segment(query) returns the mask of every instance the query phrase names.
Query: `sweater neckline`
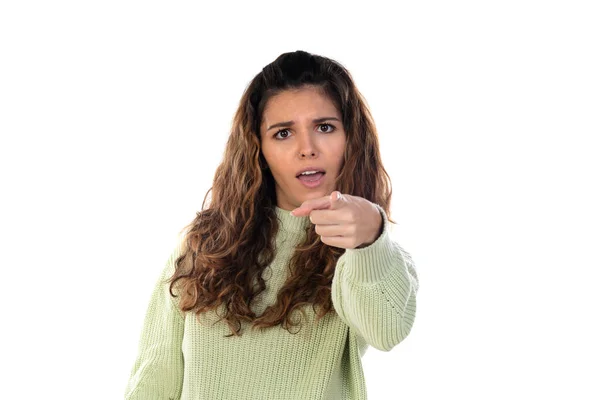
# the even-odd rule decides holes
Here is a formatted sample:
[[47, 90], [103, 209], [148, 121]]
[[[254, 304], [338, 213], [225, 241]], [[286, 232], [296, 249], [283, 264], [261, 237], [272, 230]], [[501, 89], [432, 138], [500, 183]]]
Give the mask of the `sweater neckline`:
[[275, 205], [275, 210], [279, 223], [279, 228], [286, 231], [290, 232], [299, 233], [305, 233], [307, 228], [311, 225], [309, 216], [297, 217], [290, 214], [291, 211], [285, 210]]

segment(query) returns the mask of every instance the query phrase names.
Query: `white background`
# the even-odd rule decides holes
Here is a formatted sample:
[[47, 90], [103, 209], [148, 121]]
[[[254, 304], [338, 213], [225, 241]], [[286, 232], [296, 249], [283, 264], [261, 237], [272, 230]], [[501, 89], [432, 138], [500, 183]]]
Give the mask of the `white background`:
[[205, 2], [56, 1], [52, 2], [5, 1], [0, 7], [0, 169], [1, 355], [2, 383], [0, 398], [121, 399], [136, 352], [141, 325], [151, 291], [180, 231], [198, 212], [220, 160], [238, 101], [251, 78], [282, 53], [301, 49], [336, 59], [349, 69], [374, 114], [380, 137], [382, 156], [393, 183], [392, 216], [401, 245], [412, 254], [421, 280], [416, 321], [410, 336], [389, 353], [370, 348], [362, 360], [370, 399], [599, 399], [600, 366], [598, 281], [600, 232], [599, 197], [600, 15], [591, 1], [477, 1], [363, 2], [248, 2], [236, 4]]

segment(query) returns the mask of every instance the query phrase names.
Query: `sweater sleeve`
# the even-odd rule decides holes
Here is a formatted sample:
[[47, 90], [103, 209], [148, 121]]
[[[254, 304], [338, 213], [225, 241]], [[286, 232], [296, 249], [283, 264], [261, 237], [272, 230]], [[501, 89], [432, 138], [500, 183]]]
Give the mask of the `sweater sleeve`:
[[125, 400], [179, 400], [181, 395], [183, 376], [183, 356], [181, 347], [184, 329], [184, 316], [177, 306], [174, 298], [170, 295], [167, 281], [174, 272], [174, 265], [180, 251], [179, 247], [173, 251], [154, 288], [146, 313], [140, 338], [137, 357], [131, 372], [125, 393]]
[[384, 226], [383, 231], [376, 241], [366, 247], [358, 249], [348, 249], [338, 260], [332, 283], [332, 303], [338, 315], [350, 328], [370, 345], [382, 351], [389, 351], [407, 337], [412, 328], [416, 311], [416, 295], [419, 285], [417, 274], [410, 255], [397, 244], [390, 236], [390, 225], [383, 207], [376, 205], [382, 216]]

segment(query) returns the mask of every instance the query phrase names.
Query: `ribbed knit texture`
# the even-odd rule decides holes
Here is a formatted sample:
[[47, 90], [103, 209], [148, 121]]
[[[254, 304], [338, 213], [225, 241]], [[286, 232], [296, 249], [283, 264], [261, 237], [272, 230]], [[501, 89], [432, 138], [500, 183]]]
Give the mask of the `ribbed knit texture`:
[[[384, 222], [383, 232], [374, 243], [362, 249], [348, 249], [338, 260], [332, 283], [332, 301], [336, 312], [327, 315], [314, 325], [316, 315], [310, 306], [305, 308], [310, 324], [303, 320], [301, 330], [294, 335], [279, 326], [262, 330], [251, 330], [248, 323], [242, 322], [242, 337], [224, 338], [230, 331], [224, 320], [215, 324], [219, 317], [213, 312], [202, 315], [199, 323], [193, 313], [183, 314], [177, 307], [177, 299], [170, 297], [166, 280], [174, 273], [174, 262], [180, 253], [179, 247], [173, 251], [153, 291], [144, 321], [139, 344], [139, 351], [126, 388], [125, 399], [155, 400], [366, 400], [366, 389], [361, 359], [369, 345], [383, 351], [389, 351], [409, 334], [415, 317], [418, 278], [410, 255], [391, 239], [389, 222], [383, 209], [377, 205]], [[296, 245], [302, 242], [310, 222], [309, 217], [296, 217], [276, 206], [280, 227], [276, 240], [277, 256], [263, 274], [267, 287], [252, 309], [259, 315], [267, 306], [275, 303], [278, 290], [284, 283], [289, 273], [287, 265]]]

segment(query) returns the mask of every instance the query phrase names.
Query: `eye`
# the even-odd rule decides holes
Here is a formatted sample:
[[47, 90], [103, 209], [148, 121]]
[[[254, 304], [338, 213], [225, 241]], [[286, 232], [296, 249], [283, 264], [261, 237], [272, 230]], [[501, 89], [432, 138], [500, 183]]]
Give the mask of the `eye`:
[[[282, 132], [288, 132], [288, 136], [289, 135], [289, 131], [287, 129], [283, 129], [278, 131], [272, 136], [279, 140], [283, 140], [279, 138], [277, 138], [277, 134], [278, 135]], [[285, 137], [284, 138], [285, 140]]]
[[324, 132], [326, 133], [330, 133], [334, 131], [335, 129], [336, 128], [332, 125], [327, 123], [323, 124], [318, 125], [321, 126], [319, 127], [326, 126], [331, 127], [333, 129], [330, 131]]
[[[289, 137], [289, 130], [287, 129], [283, 129], [278, 131], [272, 136], [276, 139], [279, 140], [283, 140]], [[319, 128], [320, 128], [324, 126], [332, 128], [330, 129], [332, 130], [325, 131], [321, 131], [319, 132], [326, 133], [331, 133], [336, 129], [333, 125], [326, 123], [322, 124], [318, 124]], [[283, 132], [287, 132], [287, 133], [284, 137], [278, 136], [278, 135]]]

